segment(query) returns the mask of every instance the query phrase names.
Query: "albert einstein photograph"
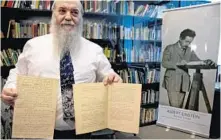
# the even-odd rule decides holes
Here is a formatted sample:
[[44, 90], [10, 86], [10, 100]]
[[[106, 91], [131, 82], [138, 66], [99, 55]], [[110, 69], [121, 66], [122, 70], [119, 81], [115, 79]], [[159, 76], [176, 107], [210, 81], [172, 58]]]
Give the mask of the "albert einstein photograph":
[[[181, 11], [179, 15], [168, 14], [163, 18], [168, 20], [163, 20], [162, 35], [163, 38], [162, 43], [162, 58], [161, 69], [160, 92], [160, 104], [163, 105], [179, 108], [203, 112], [206, 113], [211, 113], [212, 111], [213, 99], [214, 95], [215, 81], [217, 66], [216, 67], [218, 56], [220, 33], [220, 22], [219, 13], [213, 15], [215, 18], [207, 17], [195, 20], [195, 16], [188, 16], [182, 13]], [[202, 10], [202, 13], [197, 14], [204, 14]], [[176, 18], [176, 21], [172, 20]]]

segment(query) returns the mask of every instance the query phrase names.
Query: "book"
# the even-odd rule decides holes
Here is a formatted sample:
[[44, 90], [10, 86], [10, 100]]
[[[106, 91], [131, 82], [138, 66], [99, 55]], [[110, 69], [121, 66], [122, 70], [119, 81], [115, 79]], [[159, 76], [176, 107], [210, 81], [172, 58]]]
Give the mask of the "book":
[[6, 50], [3, 49], [0, 53], [2, 65], [1, 63], [1, 66], [14, 66], [17, 62], [19, 56], [21, 52], [21, 50], [17, 49], [18, 50], [14, 50], [10, 48]]
[[182, 68], [182, 67], [190, 69], [216, 69], [217, 67], [217, 65], [216, 64], [212, 65], [211, 66], [206, 63], [205, 61], [201, 60], [199, 61], [192, 61], [185, 63], [181, 63], [181, 62], [176, 64], [177, 66]]
[[73, 85], [74, 99], [75, 122], [76, 134], [82, 134], [96, 131], [108, 128], [114, 130], [130, 133], [138, 134], [139, 130], [140, 113], [141, 91], [141, 84], [136, 84], [116, 83], [106, 86], [102, 83], [83, 83], [81, 84], [77, 84]]
[[4, 34], [1, 30], [1, 38], [5, 38]]

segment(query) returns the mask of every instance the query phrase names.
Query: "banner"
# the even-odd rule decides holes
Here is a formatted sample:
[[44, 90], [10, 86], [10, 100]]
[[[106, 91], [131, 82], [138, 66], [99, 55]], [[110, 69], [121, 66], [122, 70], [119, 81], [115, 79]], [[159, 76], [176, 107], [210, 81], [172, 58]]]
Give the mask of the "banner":
[[160, 92], [159, 108], [157, 124], [181, 130], [187, 132], [197, 134], [202, 136], [209, 137], [210, 126], [215, 84], [218, 55], [220, 39], [220, 3], [215, 3], [211, 4], [207, 4], [170, 10], [164, 12], [162, 30], [162, 58], [161, 69]]

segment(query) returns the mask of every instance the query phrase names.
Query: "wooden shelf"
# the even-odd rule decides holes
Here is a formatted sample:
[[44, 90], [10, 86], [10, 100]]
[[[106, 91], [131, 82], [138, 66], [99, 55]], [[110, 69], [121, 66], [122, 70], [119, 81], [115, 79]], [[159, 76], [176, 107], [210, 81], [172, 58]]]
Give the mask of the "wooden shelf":
[[140, 124], [140, 127], [152, 125], [156, 124], [156, 120], [154, 121], [142, 124]]
[[30, 38], [2, 38], [1, 41], [1, 50], [7, 49], [10, 48], [15, 49], [19, 49], [23, 50], [23, 48], [25, 44]]
[[1, 7], [1, 11], [3, 14], [4, 12], [6, 17], [6, 13], [10, 14], [10, 19], [20, 20], [23, 19], [28, 19], [30, 17], [51, 17], [52, 13], [52, 12], [48, 10], [44, 10], [30, 9], [13, 8], [4, 7]]
[[160, 68], [160, 66], [161, 62], [112, 62], [111, 64], [114, 69], [116, 68], [119, 69], [123, 69], [131, 67], [129, 66], [141, 67], [145, 67], [147, 64], [149, 68]]
[[160, 44], [163, 42], [160, 40], [149, 40], [135, 39], [120, 39], [120, 41], [133, 41], [135, 43], [148, 43], [155, 44], [153, 43]]
[[[97, 39], [85, 38], [91, 41], [100, 45], [101, 47], [104, 47], [108, 44], [112, 47], [114, 48], [117, 42], [116, 40], [110, 39]], [[105, 46], [103, 46], [103, 45], [104, 45]]]
[[163, 20], [161, 18], [157, 18], [144, 16], [128, 15], [124, 15], [120, 14], [116, 13], [118, 14], [112, 13], [106, 13], [92, 12], [84, 12], [84, 16], [87, 17], [94, 17], [98, 16], [103, 17], [101, 16], [106, 17], [113, 17], [120, 18], [118, 17], [123, 18], [123, 17], [128, 18], [135, 18], [135, 20], [140, 20], [138, 19], [143, 20], [156, 21], [154, 20], [159, 21]]
[[158, 0], [160, 1], [156, 0], [147, 1], [139, 0], [135, 0], [137, 1], [133, 1], [138, 5], [143, 5], [147, 4], [152, 5], [161, 5], [169, 3], [171, 0]]
[[158, 82], [156, 83], [152, 83], [142, 84], [142, 90], [152, 89], [156, 91], [160, 91], [159, 90], [160, 83]]
[[141, 104], [142, 109], [143, 108], [158, 108], [158, 104], [160, 103], [157, 102], [155, 103]]
[[161, 46], [162, 42], [163, 41], [155, 40], [134, 40], [134, 43], [140, 43], [144, 44], [145, 42], [145, 44], [149, 43], [154, 44], [155, 43], [157, 45]]

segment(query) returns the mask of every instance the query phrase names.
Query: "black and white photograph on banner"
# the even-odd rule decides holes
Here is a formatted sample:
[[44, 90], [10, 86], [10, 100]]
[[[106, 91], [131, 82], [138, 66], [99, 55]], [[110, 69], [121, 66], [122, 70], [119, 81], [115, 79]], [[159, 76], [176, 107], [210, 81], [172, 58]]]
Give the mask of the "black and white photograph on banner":
[[[202, 79], [198, 78], [194, 79], [197, 84], [195, 85], [191, 85], [190, 77], [188, 67], [192, 66], [194, 70], [195, 69], [199, 71], [205, 67], [205, 68], [212, 69], [216, 69], [216, 65], [215, 62], [210, 59], [203, 60], [199, 58], [196, 54], [194, 50], [191, 49], [191, 44], [196, 36], [196, 34], [194, 30], [190, 29], [184, 29], [180, 34], [179, 39], [177, 42], [166, 46], [163, 52], [162, 66], [167, 70], [165, 70], [164, 79], [162, 85], [162, 87], [166, 89], [168, 97], [169, 105], [173, 107], [183, 108], [183, 106], [187, 109], [191, 109], [197, 111], [198, 111], [198, 108], [196, 104], [197, 102], [197, 93], [196, 88], [201, 89], [195, 86], [200, 86], [200, 81], [203, 87], [203, 83]], [[184, 104], [184, 99], [187, 92], [190, 91], [190, 87], [191, 87], [192, 93], [190, 93], [194, 95], [188, 97], [188, 101], [185, 106]], [[207, 102], [206, 105], [208, 105], [209, 111], [210, 113], [211, 111], [210, 102]], [[207, 94], [205, 94], [205, 101], [209, 101], [208, 100]], [[195, 100], [191, 99], [195, 97]], [[207, 93], [206, 92], [205, 90], [203, 93]]]
[[194, 132], [208, 135], [214, 97], [218, 56], [220, 39], [220, 2], [215, 4], [209, 4], [201, 6], [196, 6], [165, 11], [163, 16], [162, 37], [162, 55], [160, 86], [160, 96], [159, 103], [160, 105], [158, 119], [158, 123], [167, 125], [168, 124], [180, 129], [184, 129], [188, 130], [188, 126]]

